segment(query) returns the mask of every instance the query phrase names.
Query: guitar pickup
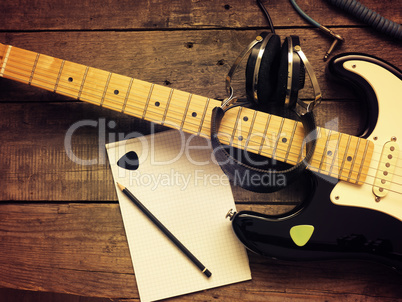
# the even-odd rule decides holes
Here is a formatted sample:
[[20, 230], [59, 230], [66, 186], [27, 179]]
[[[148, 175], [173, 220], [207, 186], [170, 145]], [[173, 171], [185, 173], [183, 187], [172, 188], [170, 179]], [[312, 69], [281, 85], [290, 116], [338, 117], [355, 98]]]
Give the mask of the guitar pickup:
[[396, 166], [399, 154], [399, 146], [396, 142], [396, 138], [392, 138], [391, 140], [384, 145], [380, 159], [376, 175], [373, 186], [373, 192], [376, 197], [376, 200], [379, 201], [383, 197], [387, 195], [389, 191]]

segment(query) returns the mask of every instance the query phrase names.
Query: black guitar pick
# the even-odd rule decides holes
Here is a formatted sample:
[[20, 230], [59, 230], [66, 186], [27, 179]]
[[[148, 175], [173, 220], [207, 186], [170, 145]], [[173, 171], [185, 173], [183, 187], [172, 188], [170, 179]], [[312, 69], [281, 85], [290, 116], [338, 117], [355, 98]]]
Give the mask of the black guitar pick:
[[132, 151], [130, 151], [123, 156], [117, 161], [117, 165], [122, 168], [130, 170], [134, 170], [138, 169], [139, 165], [138, 156], [136, 152]]

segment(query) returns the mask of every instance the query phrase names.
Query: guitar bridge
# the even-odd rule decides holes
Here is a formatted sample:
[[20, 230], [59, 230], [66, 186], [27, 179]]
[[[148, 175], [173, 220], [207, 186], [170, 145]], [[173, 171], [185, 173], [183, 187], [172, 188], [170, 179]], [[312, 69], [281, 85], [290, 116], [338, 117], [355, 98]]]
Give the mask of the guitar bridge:
[[376, 175], [373, 186], [373, 192], [376, 197], [376, 201], [380, 201], [380, 199], [384, 197], [388, 194], [391, 184], [399, 154], [399, 146], [396, 142], [396, 138], [394, 136], [391, 140], [384, 145], [379, 163]]

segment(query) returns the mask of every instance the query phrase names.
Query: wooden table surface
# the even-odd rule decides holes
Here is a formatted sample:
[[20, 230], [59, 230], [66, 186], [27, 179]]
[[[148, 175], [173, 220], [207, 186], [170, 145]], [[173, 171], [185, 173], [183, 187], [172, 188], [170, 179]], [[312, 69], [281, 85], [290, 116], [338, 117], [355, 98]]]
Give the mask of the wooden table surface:
[[[138, 301], [139, 297], [110, 168], [102, 146], [121, 134], [126, 136], [135, 131], [146, 135], [152, 131], [150, 123], [121, 114], [5, 79], [0, 79], [0, 288], [59, 293], [126, 301]], [[0, 42], [193, 93], [221, 100], [225, 98], [224, 79], [232, 63], [245, 46], [264, 30], [268, 30], [267, 21], [254, 0], [200, 1], [172, 0], [105, 1], [95, 0], [70, 1], [50, 0], [3, 0], [0, 4]], [[378, 301], [402, 301], [402, 276], [378, 264], [347, 261], [303, 263], [277, 262], [249, 253], [253, 280], [174, 298], [169, 301]], [[281, 39], [291, 34], [300, 36], [302, 48], [312, 64], [325, 97], [316, 113], [319, 126], [336, 125], [339, 131], [357, 135], [364, 120], [361, 114], [361, 103], [349, 89], [326, 78], [324, 72], [326, 64], [322, 59], [332, 40], [302, 19], [287, 0], [266, 0], [266, 4]], [[380, 57], [401, 68], [401, 44], [379, 33], [321, 0], [300, 1], [299, 5], [311, 16], [344, 37], [346, 42], [335, 49], [334, 54], [353, 51], [362, 52]], [[302, 188], [295, 186], [288, 190], [272, 194], [253, 194], [238, 188], [233, 190], [238, 209], [251, 209], [273, 214], [289, 210], [300, 202]], [[84, 120], [94, 121], [98, 127], [84, 127], [73, 135], [73, 151], [84, 159], [96, 159], [96, 164], [88, 166], [79, 165], [70, 160], [64, 149], [65, 134], [74, 123]], [[398, 23], [402, 22], [402, 0], [363, 0], [365, 5]], [[244, 95], [244, 73], [239, 72], [234, 83], [239, 95]], [[300, 95], [304, 98], [312, 98], [312, 89], [309, 84]], [[116, 127], [108, 127], [110, 121], [115, 121]], [[157, 131], [166, 130], [158, 126]]]

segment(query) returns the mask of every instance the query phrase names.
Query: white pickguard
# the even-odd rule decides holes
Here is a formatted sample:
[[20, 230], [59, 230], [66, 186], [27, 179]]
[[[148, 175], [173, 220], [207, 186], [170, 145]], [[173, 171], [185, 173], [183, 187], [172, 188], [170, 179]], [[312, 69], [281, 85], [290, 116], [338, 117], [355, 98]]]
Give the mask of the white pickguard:
[[357, 74], [364, 78], [372, 87], [377, 97], [379, 110], [378, 120], [375, 129], [368, 139], [372, 140], [375, 146], [373, 155], [365, 184], [360, 186], [341, 181], [335, 186], [330, 196], [332, 202], [338, 205], [353, 206], [367, 208], [383, 212], [388, 214], [402, 221], [402, 156], [400, 153], [388, 195], [377, 201], [372, 189], [379, 162], [383, 149], [383, 145], [395, 137], [400, 147], [402, 147], [402, 81], [385, 68], [370, 62], [356, 60], [356, 61], [351, 60], [344, 63], [343, 67], [347, 70]]

